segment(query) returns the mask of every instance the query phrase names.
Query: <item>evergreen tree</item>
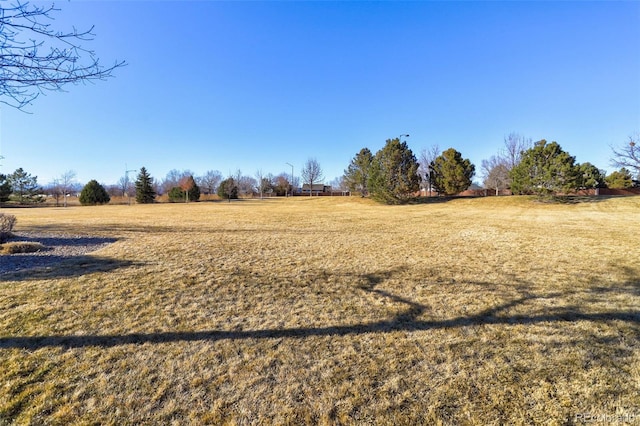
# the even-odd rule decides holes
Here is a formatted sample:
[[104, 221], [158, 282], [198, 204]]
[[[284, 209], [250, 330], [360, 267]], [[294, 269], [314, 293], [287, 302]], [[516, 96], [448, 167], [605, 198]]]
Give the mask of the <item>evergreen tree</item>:
[[218, 188], [217, 194], [220, 198], [229, 200], [238, 198], [238, 187], [233, 177], [229, 177], [221, 182]]
[[540, 196], [561, 193], [565, 193], [575, 190], [578, 186], [578, 170], [575, 164], [575, 158], [566, 153], [556, 142], [548, 143], [545, 139], [535, 143], [533, 147], [524, 152], [520, 163], [510, 171], [511, 185], [511, 191], [515, 194], [535, 194]]
[[631, 188], [633, 185], [633, 181], [631, 172], [627, 169], [623, 167], [618, 171], [613, 171], [610, 175], [606, 177], [605, 181], [608, 187], [614, 189], [622, 189]]
[[473, 177], [475, 173], [475, 166], [467, 159], [462, 159], [462, 154], [452, 147], [445, 151], [432, 162], [430, 166], [432, 183], [437, 192], [447, 195], [455, 195], [467, 189], [471, 185]]
[[9, 180], [7, 176], [3, 174], [0, 174], [0, 202], [4, 202], [8, 201], [10, 196], [12, 192], [12, 188]]
[[153, 181], [151, 177], [147, 171], [145, 167], [142, 167], [138, 175], [137, 179], [135, 183], [136, 193], [136, 202], [142, 204], [153, 203], [155, 199], [156, 193], [153, 188]]
[[169, 201], [173, 203], [178, 202], [184, 202], [186, 197], [185, 192], [182, 188], [178, 187], [172, 187], [168, 193], [168, 195]]
[[577, 188], [583, 189], [602, 188], [606, 186], [605, 179], [605, 173], [592, 164], [588, 162], [585, 163], [579, 164], [575, 167], [577, 167]]
[[95, 180], [91, 180], [84, 186], [80, 194], [79, 202], [83, 205], [91, 205], [106, 204], [110, 202], [110, 198], [104, 187]]
[[400, 142], [399, 138], [387, 140], [385, 145], [381, 150], [377, 152], [373, 160], [368, 181], [368, 188], [373, 199], [389, 204], [396, 204], [408, 201], [419, 190], [420, 178], [418, 174], [419, 165], [413, 153], [408, 147], [406, 142]]
[[20, 204], [31, 202], [39, 202], [44, 201], [42, 195], [43, 191], [41, 187], [38, 186], [37, 180], [37, 176], [32, 176], [21, 168], [18, 168], [15, 172], [8, 176], [8, 179], [12, 188], [14, 196], [16, 196]]
[[344, 173], [344, 179], [346, 184], [350, 191], [359, 191], [364, 198], [368, 193], [368, 181], [374, 156], [368, 148], [362, 148], [351, 161]]

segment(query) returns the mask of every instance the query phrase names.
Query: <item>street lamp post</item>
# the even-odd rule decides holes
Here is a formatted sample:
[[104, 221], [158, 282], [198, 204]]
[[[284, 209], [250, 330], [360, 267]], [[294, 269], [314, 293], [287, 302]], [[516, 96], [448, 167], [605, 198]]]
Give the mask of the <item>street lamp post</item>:
[[287, 162], [286, 164], [290, 166], [292, 170], [291, 175], [291, 196], [293, 196], [293, 192], [294, 178], [294, 166], [291, 164]]
[[408, 137], [411, 135], [407, 134], [401, 134], [398, 139], [399, 139], [400, 142], [402, 142], [402, 137]]
[[131, 172], [135, 172], [138, 170], [127, 170], [128, 168], [126, 163], [125, 166], [125, 195], [127, 199], [128, 205], [131, 205], [131, 202], [129, 194], [129, 181], [128, 174]]

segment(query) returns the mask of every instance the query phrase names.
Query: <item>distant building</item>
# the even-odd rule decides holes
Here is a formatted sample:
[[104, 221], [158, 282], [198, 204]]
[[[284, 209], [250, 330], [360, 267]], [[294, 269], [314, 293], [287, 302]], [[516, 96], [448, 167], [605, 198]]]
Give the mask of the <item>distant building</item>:
[[311, 189], [309, 184], [303, 184], [301, 191], [302, 194], [309, 194], [311, 190], [312, 194], [320, 194], [331, 193], [332, 189], [330, 185], [325, 185], [322, 183], [318, 184], [313, 184], [312, 188]]

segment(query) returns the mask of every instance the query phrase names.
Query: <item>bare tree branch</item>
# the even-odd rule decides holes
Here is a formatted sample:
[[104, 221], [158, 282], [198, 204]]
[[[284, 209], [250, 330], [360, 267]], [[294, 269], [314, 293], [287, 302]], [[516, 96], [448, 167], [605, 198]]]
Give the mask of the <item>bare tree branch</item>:
[[46, 20], [53, 20], [52, 15], [60, 10], [52, 5], [48, 7], [34, 6], [27, 2], [19, 1], [7, 7], [0, 7], [0, 102], [22, 110], [45, 91], [60, 91], [66, 84], [102, 80], [111, 77], [114, 69], [127, 65], [125, 61], [116, 61], [111, 66], [103, 67], [93, 51], [83, 47], [82, 42], [94, 40], [93, 27], [86, 31], [79, 31], [74, 28], [70, 32], [55, 31]]
[[633, 136], [630, 135], [628, 144], [620, 148], [612, 147], [611, 146], [614, 156], [611, 161], [611, 164], [616, 167], [623, 168], [634, 169], [637, 175], [636, 177], [640, 180], [640, 133]]

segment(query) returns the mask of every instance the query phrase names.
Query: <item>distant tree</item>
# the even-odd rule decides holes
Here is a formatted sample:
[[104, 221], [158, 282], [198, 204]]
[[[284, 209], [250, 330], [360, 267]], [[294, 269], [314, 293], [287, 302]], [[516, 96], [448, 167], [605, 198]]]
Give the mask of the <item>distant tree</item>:
[[60, 198], [63, 196], [64, 192], [60, 183], [59, 179], [56, 178], [47, 186], [43, 188], [43, 191], [46, 196], [50, 196], [54, 198], [56, 203], [56, 207], [58, 207]]
[[92, 28], [85, 31], [60, 31], [52, 28], [51, 23], [54, 13], [60, 11], [52, 5], [43, 7], [27, 2], [17, 1], [12, 4], [1, 4], [0, 9], [0, 98], [2, 103], [21, 109], [28, 105], [41, 93], [46, 90], [56, 91], [71, 83], [75, 84], [88, 81], [103, 80], [112, 76], [112, 72], [117, 68], [125, 65], [125, 62], [115, 62], [110, 68], [101, 66], [94, 52], [83, 47], [82, 43], [93, 39]]
[[453, 148], [449, 148], [434, 160], [431, 164], [431, 174], [434, 188], [440, 193], [447, 195], [455, 195], [467, 189], [471, 185], [473, 177], [475, 173], [475, 166], [467, 159], [462, 159], [462, 154]]
[[231, 199], [238, 199], [238, 188], [236, 183], [233, 177], [229, 177], [223, 181], [219, 184], [217, 195], [222, 199], [226, 199], [230, 202]]
[[533, 147], [524, 152], [520, 163], [510, 171], [511, 189], [514, 194], [522, 194], [551, 195], [559, 193], [566, 193], [576, 189], [578, 184], [578, 172], [575, 166], [575, 159], [566, 152], [555, 142], [548, 143], [545, 139], [535, 143]]
[[419, 165], [419, 172], [418, 172], [424, 187], [427, 191], [429, 196], [433, 195], [432, 194], [433, 186], [431, 177], [431, 173], [430, 164], [441, 154], [439, 146], [436, 144], [427, 149], [423, 149], [420, 154]]
[[95, 205], [106, 204], [110, 202], [110, 198], [104, 187], [95, 180], [91, 180], [84, 186], [80, 194], [79, 200], [82, 205]]
[[362, 197], [368, 196], [368, 182], [373, 160], [373, 155], [369, 149], [365, 147], [359, 151], [351, 161], [348, 167], [344, 172], [344, 184], [352, 191], [359, 191]]
[[303, 167], [301, 173], [302, 178], [304, 183], [308, 184], [310, 189], [310, 196], [312, 196], [313, 190], [313, 185], [321, 182], [324, 177], [322, 168], [316, 158], [309, 158]]
[[262, 189], [263, 194], [269, 194], [270, 197], [272, 195], [274, 191], [274, 187], [272, 183], [273, 179], [273, 176], [268, 175], [267, 177], [263, 177], [261, 183], [259, 185]]
[[337, 177], [328, 183], [331, 187], [332, 191], [348, 192], [350, 189], [346, 181], [344, 176], [340, 176], [342, 177]]
[[246, 197], [252, 196], [256, 194], [256, 190], [258, 186], [258, 181], [251, 176], [241, 175], [238, 181], [238, 185], [239, 195]]
[[635, 171], [635, 177], [640, 180], [640, 133], [633, 136], [630, 136], [627, 144], [619, 148], [612, 147], [612, 149], [614, 156], [612, 160], [612, 166], [628, 169]]
[[285, 173], [282, 173], [272, 179], [272, 185], [273, 189], [277, 196], [285, 196], [291, 191], [292, 185], [290, 182], [290, 176]]
[[200, 197], [200, 188], [196, 183], [194, 177], [191, 175], [186, 178], [182, 180], [181, 183], [180, 188], [184, 191], [185, 195], [185, 201], [187, 202], [194, 201], [198, 201]]
[[156, 193], [153, 187], [153, 180], [149, 174], [145, 167], [142, 167], [138, 175], [135, 183], [136, 195], [136, 202], [142, 204], [152, 203], [155, 201]]
[[215, 194], [219, 184], [222, 180], [222, 175], [219, 171], [215, 170], [209, 170], [203, 175], [197, 178], [196, 177], [196, 182], [201, 189], [205, 194]]
[[0, 174], [0, 202], [4, 202], [8, 201], [12, 192], [12, 189], [10, 181], [6, 175], [2, 174]]
[[262, 169], [258, 169], [256, 172], [255, 176], [257, 184], [258, 193], [259, 193], [261, 200], [264, 196], [264, 194], [267, 189], [269, 185], [268, 181], [265, 177], [265, 175]]
[[599, 169], [595, 166], [588, 162], [576, 165], [577, 177], [577, 188], [581, 189], [585, 189], [602, 188], [606, 186], [605, 177], [605, 172]]
[[104, 187], [110, 197], [111, 198], [118, 197], [122, 196], [122, 190], [119, 184], [113, 184], [111, 185], [105, 185]]
[[186, 194], [184, 190], [180, 187], [174, 187], [169, 190], [167, 195], [168, 195], [169, 202], [173, 203], [180, 202], [185, 202], [186, 196]]
[[182, 171], [175, 169], [171, 169], [167, 174], [165, 178], [160, 185], [160, 189], [162, 193], [168, 193], [172, 188], [176, 187], [180, 187], [182, 182], [190, 176], [194, 176], [194, 173], [187, 169]]
[[8, 176], [9, 181], [13, 190], [13, 194], [17, 199], [20, 204], [32, 202], [40, 202], [44, 201], [42, 195], [43, 191], [37, 182], [37, 176], [32, 176], [21, 168], [17, 168], [15, 172]]
[[614, 189], [622, 189], [631, 188], [633, 185], [633, 178], [631, 172], [627, 169], [623, 167], [618, 171], [613, 172], [604, 179], [608, 187]]
[[412, 151], [408, 147], [406, 141], [400, 142], [400, 138], [388, 139], [384, 147], [376, 153], [372, 163], [368, 184], [371, 197], [377, 201], [389, 204], [396, 204], [405, 202], [412, 198], [419, 189], [420, 179], [418, 172], [419, 165]]
[[63, 198], [63, 205], [66, 209], [67, 205], [67, 200], [70, 193], [76, 183], [76, 172], [72, 170], [68, 170], [61, 175], [57, 180], [57, 184], [59, 191]]
[[117, 185], [119, 189], [118, 196], [126, 197], [130, 197], [134, 195], [135, 187], [128, 173], [127, 173], [119, 179]]
[[496, 195], [499, 195], [499, 192], [508, 188], [510, 184], [509, 169], [506, 159], [502, 157], [494, 155], [487, 160], [483, 160], [481, 166], [484, 178], [483, 183], [484, 187], [494, 190]]

